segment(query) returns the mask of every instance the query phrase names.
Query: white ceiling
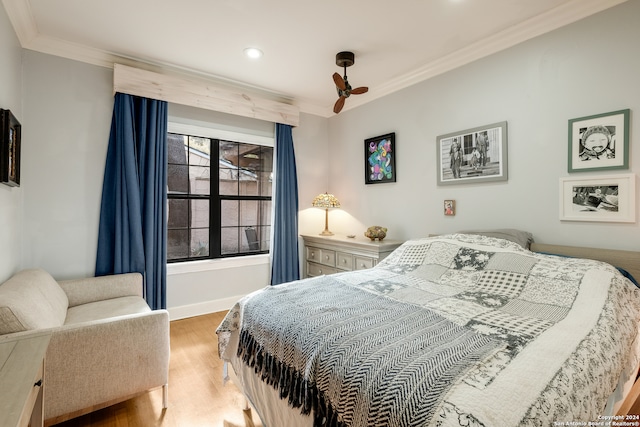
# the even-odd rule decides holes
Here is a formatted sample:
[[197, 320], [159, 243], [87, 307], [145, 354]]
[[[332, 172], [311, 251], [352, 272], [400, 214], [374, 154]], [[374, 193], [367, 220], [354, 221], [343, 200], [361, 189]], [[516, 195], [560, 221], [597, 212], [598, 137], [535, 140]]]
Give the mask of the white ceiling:
[[[168, 71], [192, 73], [225, 84], [255, 91], [263, 95], [298, 105], [302, 111], [329, 116], [337, 95], [331, 75], [342, 70], [335, 63], [335, 54], [346, 49], [356, 54], [355, 65], [346, 70], [352, 86], [369, 86], [369, 93], [350, 97], [345, 106], [346, 110], [603, 10], [627, 0], [245, 0], [1, 0], [23, 48], [110, 67], [115, 61], [127, 64], [143, 63]], [[259, 60], [249, 60], [242, 51], [249, 46], [261, 48], [265, 55]]]

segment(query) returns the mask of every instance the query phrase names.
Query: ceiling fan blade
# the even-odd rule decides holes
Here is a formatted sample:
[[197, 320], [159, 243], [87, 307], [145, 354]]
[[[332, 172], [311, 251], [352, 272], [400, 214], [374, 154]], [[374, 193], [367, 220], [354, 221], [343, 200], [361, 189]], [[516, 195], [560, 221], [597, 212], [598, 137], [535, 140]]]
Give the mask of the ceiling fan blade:
[[333, 79], [337, 87], [342, 90], [346, 90], [346, 86], [345, 82], [343, 78], [340, 74], [336, 72], [336, 73], [333, 74]]
[[344, 96], [340, 96], [336, 102], [333, 109], [334, 113], [337, 114], [341, 111], [344, 105], [345, 101], [346, 98]]
[[368, 87], [359, 87], [352, 89], [350, 92], [350, 94], [363, 94], [367, 92], [368, 92]]

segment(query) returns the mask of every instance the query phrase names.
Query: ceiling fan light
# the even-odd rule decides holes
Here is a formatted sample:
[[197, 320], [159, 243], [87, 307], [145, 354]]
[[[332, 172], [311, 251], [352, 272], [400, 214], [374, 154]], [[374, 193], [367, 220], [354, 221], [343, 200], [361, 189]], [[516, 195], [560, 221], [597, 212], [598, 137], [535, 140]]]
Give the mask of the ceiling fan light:
[[347, 99], [352, 94], [356, 95], [365, 93], [368, 91], [368, 87], [358, 87], [353, 89], [349, 83], [347, 77], [346, 68], [352, 66], [355, 61], [355, 57], [353, 53], [348, 51], [343, 51], [336, 54], [336, 65], [340, 66], [344, 68], [344, 76], [340, 76], [337, 72], [333, 74], [333, 78], [339, 98], [334, 105], [333, 109], [334, 113], [338, 114], [343, 109], [346, 97]]

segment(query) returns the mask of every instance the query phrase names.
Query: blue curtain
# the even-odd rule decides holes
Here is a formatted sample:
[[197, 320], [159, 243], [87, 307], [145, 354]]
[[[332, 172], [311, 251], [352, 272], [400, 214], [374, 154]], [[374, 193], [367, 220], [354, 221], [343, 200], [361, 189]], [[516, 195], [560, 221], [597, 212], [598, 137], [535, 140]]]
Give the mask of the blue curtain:
[[120, 93], [116, 93], [104, 177], [101, 207], [95, 276], [133, 272], [141, 272], [144, 278], [144, 296], [151, 309], [166, 309], [166, 232], [167, 198], [166, 194], [167, 166], [167, 103]]
[[291, 125], [276, 124], [275, 159], [275, 185], [273, 229], [273, 236], [271, 248], [271, 286], [295, 280], [300, 279], [298, 249], [298, 198], [297, 175]]

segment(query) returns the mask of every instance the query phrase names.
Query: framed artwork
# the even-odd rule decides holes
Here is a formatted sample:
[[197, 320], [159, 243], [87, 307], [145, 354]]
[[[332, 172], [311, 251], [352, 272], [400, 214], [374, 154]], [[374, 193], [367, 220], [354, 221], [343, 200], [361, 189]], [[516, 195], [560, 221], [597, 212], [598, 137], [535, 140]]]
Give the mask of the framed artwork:
[[444, 214], [447, 216], [454, 216], [455, 214], [455, 200], [444, 200]]
[[629, 123], [630, 109], [622, 110], [569, 120], [568, 157], [568, 172], [621, 169], [628, 169], [629, 163]]
[[365, 161], [365, 183], [370, 184], [396, 182], [396, 170], [395, 159], [396, 155], [395, 138], [395, 133], [390, 133], [376, 137], [365, 139], [364, 143]]
[[575, 178], [560, 178], [560, 219], [574, 221], [626, 222], [635, 222], [635, 173]]
[[438, 185], [504, 181], [508, 180], [507, 149], [507, 121], [497, 123], [442, 135], [437, 137], [437, 181]]
[[20, 156], [21, 134], [21, 125], [11, 112], [7, 110], [0, 109], [0, 182], [10, 186], [20, 186]]

